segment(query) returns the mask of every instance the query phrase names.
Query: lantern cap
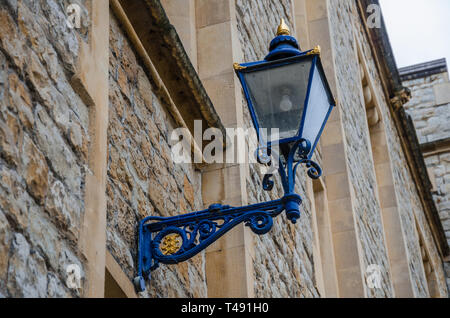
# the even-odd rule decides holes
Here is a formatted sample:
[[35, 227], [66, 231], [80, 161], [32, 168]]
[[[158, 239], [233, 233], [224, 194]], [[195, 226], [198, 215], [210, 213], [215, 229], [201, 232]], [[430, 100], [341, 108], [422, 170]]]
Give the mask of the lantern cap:
[[277, 29], [276, 37], [271, 41], [269, 48], [269, 54], [265, 58], [266, 61], [270, 61], [282, 58], [296, 56], [301, 54], [300, 48], [296, 39], [292, 35], [291, 37], [291, 32], [284, 19], [280, 18], [280, 23]]
[[283, 18], [281, 18], [280, 25], [278, 26], [276, 35], [278, 36], [283, 35], [290, 35], [290, 30], [286, 23], [285, 22]]

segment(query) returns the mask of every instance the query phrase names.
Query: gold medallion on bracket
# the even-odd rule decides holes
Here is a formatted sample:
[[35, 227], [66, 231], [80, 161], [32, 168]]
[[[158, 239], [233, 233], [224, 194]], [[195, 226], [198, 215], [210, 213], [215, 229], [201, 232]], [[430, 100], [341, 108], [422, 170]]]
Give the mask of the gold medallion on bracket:
[[174, 254], [180, 250], [182, 243], [182, 239], [180, 235], [175, 233], [174, 234], [170, 234], [165, 236], [162, 240], [160, 245], [160, 249], [163, 255], [170, 255]]

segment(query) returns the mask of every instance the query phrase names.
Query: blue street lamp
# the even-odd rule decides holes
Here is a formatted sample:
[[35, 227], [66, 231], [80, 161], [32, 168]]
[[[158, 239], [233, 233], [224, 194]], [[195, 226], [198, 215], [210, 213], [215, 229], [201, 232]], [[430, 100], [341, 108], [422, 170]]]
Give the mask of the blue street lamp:
[[275, 141], [280, 144], [281, 152], [285, 154], [295, 142], [306, 140], [310, 143], [308, 158], [312, 156], [323, 129], [335, 103], [320, 60], [320, 47], [302, 53], [295, 38], [289, 35], [289, 30], [283, 20], [277, 31], [277, 37], [273, 39], [270, 45], [270, 52], [263, 61], [234, 65], [237, 74], [241, 82], [255, 129], [258, 133], [260, 144], [270, 144], [272, 135], [261, 134], [260, 128], [265, 128], [269, 131], [276, 127], [279, 131], [279, 140]]
[[[278, 156], [279, 166], [278, 170], [282, 181], [284, 196], [277, 200], [241, 207], [237, 207], [215, 204], [204, 210], [173, 217], [146, 217], [139, 223], [138, 274], [134, 281], [137, 291], [145, 290], [144, 275], [150, 279], [150, 272], [161, 264], [174, 264], [185, 261], [199, 253], [237, 225], [243, 222], [259, 235], [265, 234], [271, 230], [273, 223], [273, 218], [285, 211], [288, 219], [294, 224], [300, 216], [300, 205], [303, 199], [294, 191], [297, 166], [305, 163], [310, 177], [316, 179], [321, 176], [321, 168], [311, 158], [329, 116], [335, 103], [321, 64], [319, 47], [309, 51], [301, 52], [297, 40], [291, 36], [288, 28], [282, 20], [275, 37], [270, 44], [270, 52], [263, 61], [241, 64], [234, 63], [235, 71], [241, 82], [260, 145], [268, 145], [259, 149], [257, 155], [260, 162], [269, 163], [269, 154]], [[274, 184], [271, 174], [266, 174], [263, 180], [263, 190], [271, 191]], [[275, 144], [279, 147], [279, 154], [271, 153]], [[274, 140], [272, 132], [278, 129], [278, 139]]]

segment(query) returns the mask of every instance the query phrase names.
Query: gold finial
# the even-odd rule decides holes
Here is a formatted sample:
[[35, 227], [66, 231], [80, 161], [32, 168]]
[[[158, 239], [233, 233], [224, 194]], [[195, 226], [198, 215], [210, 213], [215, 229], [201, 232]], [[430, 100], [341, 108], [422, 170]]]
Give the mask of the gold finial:
[[234, 63], [233, 66], [235, 70], [242, 70], [247, 68], [243, 66], [242, 66], [238, 63]]
[[283, 18], [281, 18], [280, 25], [278, 27], [277, 32], [277, 36], [284, 35], [290, 35], [290, 30], [288, 26], [286, 24]]
[[318, 44], [316, 47], [315, 45], [315, 48], [309, 51], [306, 55], [320, 55], [321, 53], [321, 48]]

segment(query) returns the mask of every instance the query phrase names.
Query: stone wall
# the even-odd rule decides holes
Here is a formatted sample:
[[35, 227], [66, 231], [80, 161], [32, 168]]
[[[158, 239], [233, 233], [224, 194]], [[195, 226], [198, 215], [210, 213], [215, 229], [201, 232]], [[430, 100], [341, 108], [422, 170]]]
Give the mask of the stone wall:
[[[430, 176], [434, 178], [436, 187], [433, 193], [433, 197], [446, 235], [447, 241], [450, 245], [450, 153], [446, 152], [426, 157], [425, 162], [428, 168], [431, 168], [430, 172], [434, 175]], [[448, 287], [450, 291], [450, 262], [443, 263]]]
[[[254, 236], [255, 251], [254, 268], [256, 297], [319, 297], [315, 279], [313, 256], [313, 239], [311, 213], [311, 203], [306, 193], [306, 175], [301, 167], [298, 173], [298, 179], [296, 192], [303, 198], [301, 209], [301, 216], [297, 224], [293, 225], [287, 220], [284, 214], [277, 218], [271, 232], [262, 236]], [[244, 61], [254, 61], [264, 59], [268, 52], [268, 44], [274, 37], [281, 18], [285, 19], [286, 23], [292, 27], [292, 9], [290, 0], [277, 1], [263, 0], [236, 0], [236, 9], [239, 35], [243, 53]], [[257, 164], [251, 164], [247, 181], [247, 190], [249, 203], [264, 202], [282, 197], [283, 191], [279, 177], [275, 175], [275, 188], [270, 192], [263, 192], [262, 187], [262, 175]], [[244, 105], [244, 122], [247, 126], [251, 125], [251, 119], [248, 108]]]
[[421, 144], [447, 138], [450, 138], [450, 103], [438, 104], [436, 99], [434, 87], [439, 84], [446, 83], [449, 81], [447, 72], [427, 76], [404, 81], [403, 85], [411, 90], [411, 100], [404, 107], [412, 117], [417, 133], [419, 140]]
[[[442, 294], [447, 294], [443, 285], [444, 279], [441, 259], [437, 250], [430, 228], [426, 219], [424, 210], [405, 155], [401, 143], [398, 132], [388, 107], [388, 102], [385, 97], [378, 71], [372, 56], [371, 49], [366, 39], [366, 32], [360, 24], [357, 30], [357, 35], [361, 42], [363, 54], [368, 64], [370, 75], [373, 80], [376, 91], [375, 93], [380, 102], [381, 119], [385, 127], [390, 160], [393, 173], [394, 187], [397, 199], [398, 213], [400, 214], [401, 224], [407, 252], [410, 275], [412, 281], [414, 294], [417, 297], [428, 297], [427, 287], [427, 282], [423, 268], [422, 259], [417, 231], [421, 232], [431, 255], [431, 261], [435, 269], [439, 284], [439, 288]], [[356, 21], [360, 21], [360, 17], [355, 17]]]
[[[201, 188], [201, 177], [191, 164], [174, 164], [171, 156], [170, 139], [172, 130], [176, 127], [165, 105], [162, 104], [143, 68], [138, 61], [130, 43], [111, 12], [110, 47], [110, 113], [108, 135], [108, 172], [107, 195], [108, 199], [107, 214], [107, 248], [118, 262], [130, 280], [137, 274], [137, 227], [140, 220], [147, 216], [170, 216], [202, 209]], [[152, 278], [146, 292], [141, 294], [142, 297], [206, 297], [207, 293], [205, 280], [204, 253], [174, 267], [163, 265], [152, 273]]]
[[[80, 31], [68, 29], [64, 9], [67, 1], [2, 1], [0, 3], [0, 206], [0, 296], [13, 297], [66, 297], [79, 296], [81, 290], [70, 290], [66, 288], [66, 267], [71, 264], [78, 264], [83, 278], [84, 260], [77, 249], [84, 208], [84, 181], [87, 170], [87, 153], [89, 142], [89, 110], [71, 86], [70, 80], [75, 70], [79, 44], [85, 39], [87, 30], [84, 25]], [[83, 8], [83, 14], [87, 15], [84, 1], [76, 1]], [[81, 289], [87, 283], [82, 279]]]
[[[383, 297], [391, 297], [393, 293], [390, 277], [390, 271], [384, 239], [380, 205], [377, 199], [377, 186], [367, 121], [364, 102], [362, 98], [362, 86], [359, 74], [358, 56], [356, 54], [356, 35], [362, 42], [366, 42], [365, 36], [357, 31], [361, 25], [355, 1], [330, 1], [328, 5], [332, 46], [334, 50], [337, 92], [337, 96], [341, 109], [342, 125], [344, 129], [347, 159], [347, 165], [349, 169], [349, 181], [352, 187], [354, 204], [353, 209], [357, 227], [363, 271], [371, 264], [377, 264], [383, 268], [382, 289], [366, 289], [368, 296]], [[370, 52], [366, 56], [372, 56]], [[371, 71], [375, 71], [374, 67]]]
[[[79, 30], [67, 28], [64, 10], [68, 2], [44, 1], [0, 1], [0, 180], [0, 297], [60, 297], [81, 296], [86, 284], [84, 277], [85, 261], [78, 248], [84, 208], [84, 187], [88, 156], [90, 111], [72, 87], [70, 81], [76, 70], [80, 42], [88, 38], [89, 19], [82, 19], [86, 24]], [[173, 215], [202, 208], [200, 174], [190, 165], [173, 165], [169, 142], [173, 125], [172, 120], [154, 92], [151, 82], [140, 65], [128, 41], [111, 13], [110, 104], [107, 197], [107, 247], [130, 280], [136, 275], [136, 229], [139, 220], [148, 215]], [[204, 274], [204, 256], [201, 254], [190, 261], [176, 266], [163, 266], [153, 273], [149, 294], [140, 296], [181, 297], [203, 297], [207, 295]], [[80, 290], [69, 290], [66, 286], [66, 267], [75, 263], [81, 268], [82, 284]], [[84, 17], [88, 16], [84, 1], [77, 1], [82, 7]]]
[[[86, 9], [88, 1], [76, 0], [83, 10], [82, 28], [68, 29], [64, 10], [69, 1], [0, 0], [0, 297], [78, 297], [89, 283], [84, 279], [87, 263], [80, 251], [79, 242], [85, 207], [85, 181], [88, 174], [92, 111], [77, 93], [71, 80], [76, 71], [80, 45], [89, 40], [89, 13]], [[190, 164], [174, 164], [171, 155], [170, 134], [176, 125], [115, 17], [111, 11], [110, 16], [109, 111], [107, 177], [107, 248], [130, 281], [136, 276], [138, 221], [147, 216], [170, 216], [202, 209], [201, 173]], [[373, 263], [383, 266], [382, 289], [365, 288], [367, 297], [389, 297], [394, 295], [385, 245], [368, 127], [362, 98], [355, 38], [359, 41], [374, 83], [386, 132], [400, 215], [415, 296], [424, 297], [428, 295], [417, 231], [421, 233], [437, 276], [439, 290], [444, 294], [444, 271], [421, 202], [384, 95], [377, 69], [354, 1], [329, 0], [328, 5], [330, 30], [335, 61], [336, 81], [346, 147], [346, 163], [349, 173], [362, 269]], [[299, 169], [296, 192], [303, 198], [301, 219], [294, 225], [288, 223], [284, 214], [277, 218], [270, 233], [262, 236], [253, 235], [255, 255], [253, 262], [255, 297], [319, 297], [318, 275], [315, 271], [312, 195], [304, 169]], [[235, 0], [238, 35], [244, 61], [263, 60], [281, 17], [293, 28], [291, 0]], [[152, 273], [152, 279], [141, 297], [206, 297], [208, 293], [205, 272], [205, 254], [201, 254], [176, 266], [162, 266]], [[257, 164], [249, 166], [246, 184], [249, 204], [280, 198], [282, 191], [279, 177], [272, 192], [263, 192], [261, 183], [262, 175]], [[423, 101], [428, 106], [418, 107], [424, 122], [421, 132], [426, 141], [442, 138], [434, 133], [448, 129], [432, 119], [438, 114], [449, 115], [443, 108], [429, 109], [426, 95]], [[427, 163], [435, 168], [440, 191], [448, 193], [448, 156], [428, 157]], [[80, 290], [68, 289], [66, 285], [66, 267], [71, 264], [79, 265], [82, 277]], [[442, 206], [444, 225], [448, 227], [448, 201], [440, 201], [438, 192], [434, 197]], [[251, 124], [249, 113], [244, 106], [244, 122], [247, 129]], [[429, 134], [424, 131], [427, 127], [435, 129]]]
[[[434, 87], [439, 84], [449, 83], [448, 72], [441, 73], [405, 81], [402, 84], [411, 89], [412, 98], [405, 106], [408, 112], [412, 116], [419, 140], [421, 144], [432, 142], [443, 139], [450, 138], [450, 103], [437, 104]], [[433, 194], [445, 230], [450, 243], [450, 155], [448, 151], [434, 155], [429, 155], [425, 154], [425, 160], [427, 167], [431, 168], [432, 176], [436, 184], [436, 188]]]
[[[427, 296], [427, 289], [416, 229], [416, 217], [432, 250], [433, 261], [439, 269], [438, 255], [410, 172], [380, 83], [379, 75], [354, 2], [350, 1], [330, 1], [328, 5], [330, 29], [334, 53], [337, 82], [337, 93], [340, 103], [346, 145], [347, 161], [354, 200], [354, 211], [356, 219], [363, 271], [369, 264], [378, 264], [384, 268], [381, 290], [365, 288], [368, 297], [390, 297], [394, 295], [391, 280], [391, 275], [383, 231], [380, 204], [377, 199], [377, 184], [373, 161], [368, 127], [361, 93], [362, 89], [357, 61], [355, 36], [362, 43], [364, 56], [367, 61], [371, 77], [375, 79], [377, 94], [382, 105], [382, 116], [385, 121], [388, 139], [394, 141], [389, 145], [395, 181], [395, 189], [398, 195], [403, 229], [409, 256], [408, 261], [416, 296]], [[294, 226], [288, 225], [282, 219], [275, 222], [273, 231], [267, 235], [255, 238], [255, 246], [256, 254], [254, 263], [255, 279], [255, 291], [257, 296], [290, 296], [311, 297], [319, 295], [314, 270], [312, 220], [310, 199], [306, 193], [306, 177], [303, 171], [299, 171], [297, 190], [304, 200], [302, 204], [302, 216], [299, 223]], [[269, 1], [236, 1], [239, 36], [245, 61], [262, 60], [267, 53], [267, 45], [274, 36], [274, 26], [282, 16], [288, 24], [292, 25], [290, 1], [273, 2]], [[270, 193], [261, 191], [261, 175], [256, 165], [250, 167], [247, 182], [247, 190], [250, 202], [259, 202], [279, 197], [283, 190], [278, 186]], [[250, 118], [245, 108], [245, 123], [251, 123]], [[279, 281], [277, 285], [271, 284], [272, 281]]]
[[[450, 138], [450, 103], [436, 95], [436, 87], [446, 85], [450, 90], [448, 72], [442, 72], [436, 74], [424, 76], [416, 76], [412, 79], [405, 80], [402, 84], [411, 90], [411, 99], [405, 106], [408, 113], [412, 116], [419, 140], [421, 144], [430, 143]], [[424, 154], [426, 164], [429, 169], [430, 177], [434, 182], [433, 197], [440, 216], [447, 239], [450, 245], [450, 152], [447, 150], [435, 152], [437, 153]], [[445, 263], [444, 267], [447, 279], [447, 285], [450, 286], [450, 263]], [[444, 100], [443, 104], [440, 100]]]

